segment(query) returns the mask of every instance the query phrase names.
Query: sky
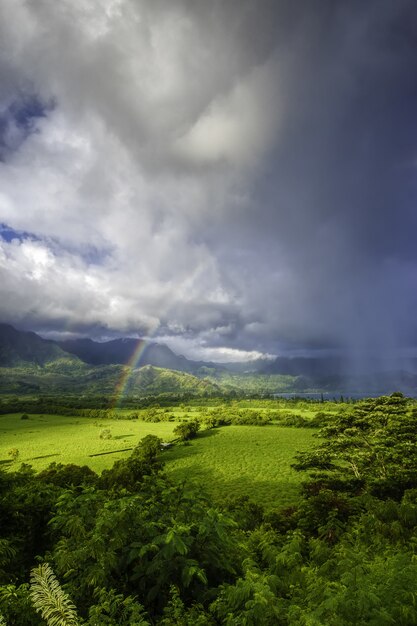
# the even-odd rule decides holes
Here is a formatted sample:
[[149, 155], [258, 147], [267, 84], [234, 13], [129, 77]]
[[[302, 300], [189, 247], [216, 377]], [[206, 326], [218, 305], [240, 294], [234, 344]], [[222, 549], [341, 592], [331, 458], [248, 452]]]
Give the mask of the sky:
[[98, 339], [126, 336], [150, 336], [193, 359], [236, 360], [274, 355], [325, 354], [334, 351], [379, 354], [413, 351], [417, 345], [417, 10], [416, 0], [157, 0], [1, 0], [0, 13], [0, 320], [51, 337], [89, 336]]

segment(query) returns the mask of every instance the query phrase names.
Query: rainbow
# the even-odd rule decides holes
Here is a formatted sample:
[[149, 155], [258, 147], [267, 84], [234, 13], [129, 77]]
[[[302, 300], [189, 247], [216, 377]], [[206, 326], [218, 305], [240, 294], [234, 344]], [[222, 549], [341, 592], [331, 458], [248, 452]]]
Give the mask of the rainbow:
[[[111, 408], [116, 409], [120, 401], [125, 394], [128, 385], [132, 374], [132, 370], [137, 367], [146, 350], [150, 344], [151, 337], [156, 330], [157, 325], [153, 325], [153, 328], [150, 329], [151, 332], [147, 335], [146, 339], [141, 338], [137, 339], [137, 345], [127, 363], [123, 367], [120, 377], [115, 387], [114, 392], [112, 397]], [[65, 327], [66, 330], [71, 332], [72, 327], [71, 323], [68, 322]]]
[[140, 361], [149, 345], [149, 340], [143, 339], [138, 339], [138, 342], [128, 362], [123, 366], [123, 370], [119, 380], [114, 390], [114, 395], [112, 407], [113, 409], [117, 409], [119, 404], [125, 393], [131, 377], [133, 368], [138, 367]]
[[113, 409], [117, 408], [118, 404], [124, 395], [132, 374], [132, 369], [137, 367], [146, 349], [149, 345], [149, 343], [143, 339], [138, 339], [136, 347], [128, 361], [123, 367], [123, 371], [115, 389], [112, 407]]

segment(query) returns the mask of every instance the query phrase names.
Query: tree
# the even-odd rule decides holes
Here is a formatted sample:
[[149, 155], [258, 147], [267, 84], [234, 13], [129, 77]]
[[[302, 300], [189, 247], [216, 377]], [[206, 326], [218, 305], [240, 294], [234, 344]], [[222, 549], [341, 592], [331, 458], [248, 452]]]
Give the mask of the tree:
[[379, 497], [401, 498], [405, 490], [417, 486], [417, 456], [415, 452], [417, 445], [417, 410], [411, 407], [407, 399], [398, 393], [378, 398], [366, 400], [356, 404], [350, 412], [339, 414], [332, 423], [321, 430], [318, 436], [323, 442], [312, 451], [299, 454], [295, 469], [312, 470], [311, 475], [312, 480], [307, 487], [311, 494], [320, 485], [325, 488], [356, 493], [368, 492]]
[[195, 437], [201, 425], [196, 421], [189, 421], [180, 424], [175, 427], [173, 431], [174, 436], [178, 438], [179, 440], [184, 441], [191, 439]]

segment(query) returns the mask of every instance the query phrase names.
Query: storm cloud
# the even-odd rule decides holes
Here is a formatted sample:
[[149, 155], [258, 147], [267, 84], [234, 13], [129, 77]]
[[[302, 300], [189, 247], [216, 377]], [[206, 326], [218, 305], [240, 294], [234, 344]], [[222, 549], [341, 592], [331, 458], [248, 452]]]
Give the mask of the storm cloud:
[[417, 6], [413, 0], [387, 0], [332, 2], [184, 0], [27, 1], [3, 0], [0, 9], [0, 224], [0, 317], [5, 321], [48, 334], [100, 336], [141, 335], [159, 337], [190, 357], [230, 358], [339, 348], [376, 353], [416, 347], [417, 332], [417, 208]]

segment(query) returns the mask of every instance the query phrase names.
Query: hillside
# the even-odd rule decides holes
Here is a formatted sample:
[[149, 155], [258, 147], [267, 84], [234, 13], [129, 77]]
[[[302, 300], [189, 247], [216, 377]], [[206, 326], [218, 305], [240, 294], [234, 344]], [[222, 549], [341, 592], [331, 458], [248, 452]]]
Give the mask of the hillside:
[[221, 393], [224, 391], [223, 387], [215, 382], [200, 378], [187, 373], [147, 365], [137, 369], [133, 369], [125, 387], [125, 393], [128, 395], [156, 395], [162, 393], [175, 393], [206, 394], [213, 395]]
[[216, 364], [190, 360], [183, 356], [175, 354], [170, 348], [165, 345], [140, 339], [128, 338], [121, 338], [103, 342], [98, 342], [88, 338], [79, 339], [56, 342], [65, 351], [77, 356], [84, 362], [91, 365], [107, 365], [112, 364], [129, 365], [136, 367], [147, 365], [186, 372], [196, 374], [203, 367], [216, 368]]
[[42, 367], [56, 363], [57, 365], [80, 366], [81, 362], [79, 358], [66, 352], [58, 345], [54, 342], [42, 338], [34, 332], [17, 331], [13, 326], [6, 324], [0, 324], [0, 367]]

